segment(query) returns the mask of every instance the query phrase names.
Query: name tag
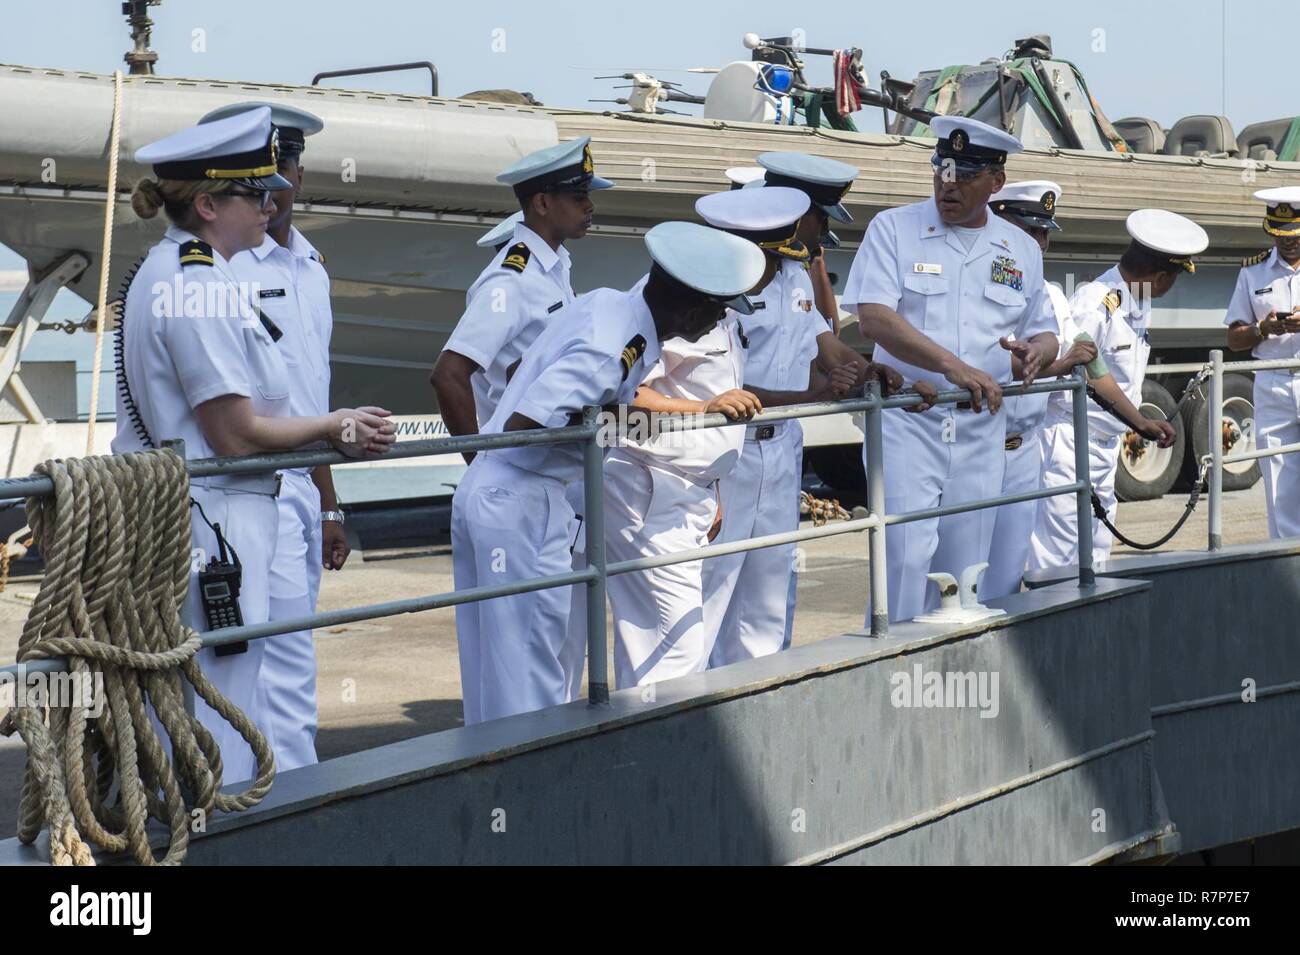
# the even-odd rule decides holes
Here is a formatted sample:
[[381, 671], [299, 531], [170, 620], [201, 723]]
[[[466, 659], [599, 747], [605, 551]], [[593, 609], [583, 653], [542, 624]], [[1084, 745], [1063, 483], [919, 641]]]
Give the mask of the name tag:
[[1264, 295], [1271, 294], [1273, 290], [1271, 286], [1260, 289], [1254, 290], [1253, 294], [1258, 295]]
[[286, 293], [285, 289], [282, 288], [278, 289], [259, 289], [259, 298], [276, 298], [285, 297]]
[[1125, 344], [1116, 346], [1114, 351], [1117, 352], [1130, 349], [1132, 346], [1130, 342]]
[[547, 312], [548, 314], [553, 313], [563, 307], [563, 302], [561, 301], [555, 303], [549, 307], [548, 306]]
[[753, 301], [752, 304], [754, 311], [766, 309], [766, 301]]
[[914, 274], [931, 274], [938, 275], [942, 274], [942, 265], [929, 263], [915, 263], [913, 267]]

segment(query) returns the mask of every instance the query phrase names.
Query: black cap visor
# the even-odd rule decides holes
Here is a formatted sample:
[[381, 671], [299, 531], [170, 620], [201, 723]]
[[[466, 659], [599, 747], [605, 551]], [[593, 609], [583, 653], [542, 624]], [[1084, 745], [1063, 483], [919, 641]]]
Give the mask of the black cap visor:
[[246, 186], [251, 189], [259, 190], [280, 191], [292, 189], [293, 185], [285, 178], [276, 172], [266, 176], [230, 179], [229, 181]]
[[740, 314], [749, 315], [754, 312], [754, 307], [752, 302], [745, 293], [726, 299], [716, 299], [728, 308], [735, 311]]

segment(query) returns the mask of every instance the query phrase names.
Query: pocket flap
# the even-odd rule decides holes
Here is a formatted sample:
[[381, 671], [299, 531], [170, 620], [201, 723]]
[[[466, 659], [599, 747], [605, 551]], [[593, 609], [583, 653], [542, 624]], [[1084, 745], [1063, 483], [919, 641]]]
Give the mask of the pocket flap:
[[904, 276], [904, 288], [922, 295], [934, 295], [947, 293], [948, 287], [947, 278], [930, 274], [913, 274]]
[[988, 283], [985, 287], [985, 297], [1002, 305], [1016, 307], [1023, 307], [1026, 301], [1023, 294], [1008, 286], [996, 283]]

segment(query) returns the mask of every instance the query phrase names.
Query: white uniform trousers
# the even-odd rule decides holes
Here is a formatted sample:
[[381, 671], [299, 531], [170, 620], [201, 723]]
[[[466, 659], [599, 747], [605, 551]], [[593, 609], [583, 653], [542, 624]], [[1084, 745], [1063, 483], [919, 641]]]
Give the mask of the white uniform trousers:
[[[312, 630], [302, 630], [266, 638], [261, 682], [265, 695], [266, 725], [264, 729], [275, 753], [277, 770], [287, 770], [317, 763], [315, 740], [318, 722], [316, 690], [316, 659]], [[270, 620], [282, 620], [312, 614], [316, 607], [322, 570], [322, 554], [319, 491], [308, 472], [296, 470], [284, 472], [278, 501], [278, 531], [275, 555], [270, 574]]]
[[[703, 601], [706, 645], [711, 647], [709, 667], [717, 667], [778, 652], [790, 646], [790, 584], [796, 558], [796, 545], [788, 544], [708, 559], [703, 569]], [[794, 430], [787, 421], [765, 426], [774, 430], [771, 438], [756, 440], [761, 425], [748, 427], [743, 450], [733, 470], [718, 483], [723, 516], [715, 545], [798, 529], [799, 465], [796, 460]]]
[[[702, 605], [702, 560], [697, 560], [611, 577], [607, 585], [615, 632], [614, 656], [617, 688], [649, 684], [705, 670], [708, 660]], [[613, 562], [661, 555], [705, 546], [717, 507], [714, 489], [615, 450], [605, 462], [605, 491], [607, 560]]]
[[[243, 623], [249, 625], [266, 622], [269, 617], [269, 578], [277, 537], [277, 505], [274, 496], [191, 485], [191, 497], [200, 504], [209, 521], [220, 525], [223, 535], [236, 551], [242, 568], [239, 604]], [[265, 696], [260, 687], [261, 671], [267, 640], [249, 640], [247, 652], [218, 657], [214, 648], [203, 648], [196, 657], [208, 680], [266, 735], [268, 723], [263, 707]], [[213, 736], [221, 752], [224, 785], [253, 779], [257, 768], [251, 747], [236, 730], [196, 695], [195, 716]], [[193, 545], [197, 552], [190, 588], [189, 611], [191, 624], [200, 631], [207, 629], [196, 577], [199, 568], [218, 552], [215, 534], [201, 518], [198, 507], [191, 507]]]
[[[793, 429], [792, 441], [794, 448], [794, 457], [796, 477], [792, 504], [795, 514], [795, 528], [798, 528], [801, 518], [801, 500], [803, 465], [803, 443], [804, 435], [801, 422], [797, 419], [791, 419], [788, 425]], [[786, 635], [785, 646], [789, 646], [792, 640], [794, 619], [797, 600], [798, 577], [802, 570], [802, 561], [798, 559], [799, 549], [804, 545], [798, 544], [795, 550], [795, 556], [792, 560], [792, 571], [789, 581], [786, 620]]]
[[[1074, 494], [1062, 494], [1039, 500], [1031, 543], [1029, 567], [1034, 570], [1077, 564], [1078, 559], [1078, 532], [1076, 499]], [[1070, 422], [1058, 422], [1044, 427], [1039, 434], [1043, 458], [1043, 487], [1057, 487], [1075, 482], [1074, 429]], [[1090, 480], [1111, 521], [1117, 518], [1115, 479], [1122, 435], [1091, 440], [1089, 450]], [[1092, 517], [1094, 564], [1108, 559], [1113, 538], [1096, 517]]]
[[[1005, 416], [942, 408], [912, 414], [896, 409], [885, 410], [882, 421], [886, 510], [891, 515], [995, 497], [1001, 488], [1005, 457]], [[995, 519], [993, 508], [890, 526], [886, 529], [888, 612], [890, 621], [905, 621], [938, 606], [938, 589], [927, 580], [926, 573], [947, 572], [959, 580], [966, 567], [988, 559]], [[869, 626], [871, 613], [869, 599], [866, 620]]]
[[[490, 452], [479, 453], [454, 494], [452, 520], [453, 565], [456, 590], [499, 585], [536, 577], [567, 573], [572, 569], [571, 543], [577, 524], [561, 481], [516, 467]], [[568, 682], [561, 660], [571, 597], [568, 588], [552, 588], [456, 606], [456, 617], [466, 726], [566, 702]]]
[[[979, 600], [1002, 597], [1019, 592], [1030, 549], [1038, 502], [1030, 501], [1003, 505], [996, 509], [995, 523], [989, 554], [989, 566], [979, 584]], [[1021, 435], [1020, 447], [1005, 451], [1005, 468], [1001, 491], [1002, 496], [1038, 490], [1042, 485], [1042, 451], [1039, 441], [1038, 428]]]
[[[574, 701], [580, 698], [586, 660], [588, 628], [586, 614], [588, 587], [584, 584], [570, 587], [570, 608], [565, 642], [561, 650], [560, 659], [566, 678], [566, 701]], [[587, 566], [585, 539], [586, 518], [585, 514], [584, 481], [570, 483], [566, 488], [566, 499], [577, 517], [577, 528], [570, 541], [572, 552], [572, 569], [581, 570]]]
[[[1300, 377], [1284, 371], [1257, 371], [1254, 382], [1255, 441], [1258, 449], [1271, 448], [1300, 442]], [[1258, 459], [1264, 479], [1269, 533], [1271, 538], [1300, 536], [1300, 461], [1294, 453]]]

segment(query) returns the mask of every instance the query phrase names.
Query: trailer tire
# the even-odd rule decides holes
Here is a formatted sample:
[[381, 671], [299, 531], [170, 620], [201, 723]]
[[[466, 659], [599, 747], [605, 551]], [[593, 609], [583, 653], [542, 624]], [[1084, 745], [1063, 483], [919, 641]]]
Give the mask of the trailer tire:
[[1147, 379], [1142, 385], [1142, 399], [1139, 409], [1144, 416], [1172, 421], [1176, 430], [1175, 444], [1167, 449], [1159, 449], [1154, 442], [1148, 442], [1131, 452], [1131, 431], [1121, 437], [1121, 445], [1116, 477], [1116, 491], [1119, 500], [1126, 502], [1156, 499], [1169, 492], [1178, 476], [1185, 455], [1186, 431], [1181, 421], [1174, 417], [1176, 402], [1164, 387]]
[[[1255, 448], [1253, 428], [1253, 382], [1249, 376], [1242, 374], [1226, 374], [1223, 379], [1224, 401], [1224, 453], [1231, 453]], [[1190, 435], [1187, 468], [1190, 477], [1195, 477], [1201, 458], [1210, 452], [1208, 429], [1208, 384], [1202, 387], [1207, 397], [1193, 399], [1184, 410], [1187, 429]], [[1224, 491], [1245, 490], [1254, 485], [1261, 477], [1258, 461], [1248, 461], [1224, 466], [1222, 486]]]

